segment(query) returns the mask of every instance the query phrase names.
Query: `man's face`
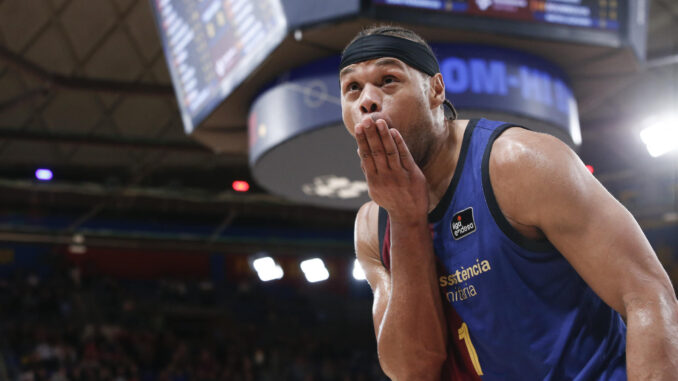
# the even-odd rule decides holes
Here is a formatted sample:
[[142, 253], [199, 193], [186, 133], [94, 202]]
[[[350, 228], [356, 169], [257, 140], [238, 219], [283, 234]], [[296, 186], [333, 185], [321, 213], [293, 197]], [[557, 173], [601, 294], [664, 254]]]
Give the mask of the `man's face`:
[[432, 125], [432, 116], [426, 91], [426, 78], [419, 72], [395, 58], [384, 57], [347, 66], [340, 72], [341, 100], [343, 122], [351, 134], [355, 136], [355, 125], [367, 118], [378, 119], [384, 119], [390, 128], [395, 128], [401, 133], [416, 163], [421, 165], [429, 145], [428, 132]]

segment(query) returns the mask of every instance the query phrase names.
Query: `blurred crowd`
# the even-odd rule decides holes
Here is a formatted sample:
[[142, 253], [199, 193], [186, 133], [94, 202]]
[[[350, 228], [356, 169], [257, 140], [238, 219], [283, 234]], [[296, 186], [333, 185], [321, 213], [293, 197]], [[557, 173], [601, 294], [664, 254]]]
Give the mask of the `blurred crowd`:
[[61, 266], [49, 275], [23, 273], [0, 279], [0, 379], [27, 381], [89, 381], [290, 380], [386, 380], [378, 365], [370, 317], [369, 298], [362, 297], [355, 300], [320, 290], [301, 290], [297, 287], [249, 282], [234, 284], [216, 284], [207, 280], [128, 280], [82, 275], [78, 268]]

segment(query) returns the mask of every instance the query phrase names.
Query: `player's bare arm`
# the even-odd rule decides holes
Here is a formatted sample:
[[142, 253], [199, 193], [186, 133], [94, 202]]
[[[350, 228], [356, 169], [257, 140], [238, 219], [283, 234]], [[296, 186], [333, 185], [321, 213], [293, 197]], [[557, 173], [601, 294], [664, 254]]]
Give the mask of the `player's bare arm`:
[[389, 212], [392, 242], [390, 274], [381, 263], [378, 245], [377, 226], [378, 206], [373, 203], [366, 204], [359, 212], [356, 221], [356, 244], [357, 256], [366, 273], [369, 282], [374, 292], [373, 314], [380, 362], [385, 373], [394, 380], [439, 380], [441, 366], [446, 357], [446, 327], [444, 322], [440, 297], [437, 288], [433, 248], [427, 220], [428, 204], [428, 191], [425, 177], [414, 162], [400, 134], [394, 129], [389, 129], [384, 120], [374, 121], [366, 116], [355, 128], [362, 168], [365, 174], [371, 198]]
[[501, 210], [513, 226], [524, 235], [533, 238], [546, 237], [563, 255], [587, 283], [605, 302], [624, 316], [627, 322], [627, 371], [629, 380], [674, 380], [678, 372], [678, 303], [669, 279], [640, 228], [632, 216], [586, 169], [574, 152], [554, 137], [513, 127], [499, 137], [494, 144], [490, 161], [490, 179]]

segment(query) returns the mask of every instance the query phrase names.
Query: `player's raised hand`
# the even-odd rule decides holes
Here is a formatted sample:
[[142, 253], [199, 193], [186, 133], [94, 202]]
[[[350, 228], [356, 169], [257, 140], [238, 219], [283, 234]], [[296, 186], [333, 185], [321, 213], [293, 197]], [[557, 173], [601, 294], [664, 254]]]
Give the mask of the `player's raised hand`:
[[394, 129], [389, 129], [387, 123], [382, 119], [374, 120], [367, 115], [355, 128], [355, 132], [362, 169], [366, 177], [370, 197], [378, 204], [387, 210], [392, 220], [401, 218], [405, 221], [415, 221], [421, 218], [425, 218], [428, 210], [428, 186], [422, 172], [413, 159], [400, 133]]

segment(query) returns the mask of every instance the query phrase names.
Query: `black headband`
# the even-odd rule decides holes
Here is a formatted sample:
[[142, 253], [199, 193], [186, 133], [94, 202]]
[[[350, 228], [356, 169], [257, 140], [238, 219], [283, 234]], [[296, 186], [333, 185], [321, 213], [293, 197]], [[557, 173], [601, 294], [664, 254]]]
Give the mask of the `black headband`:
[[408, 65], [430, 76], [433, 76], [440, 71], [437, 59], [426, 47], [419, 43], [403, 38], [387, 35], [366, 35], [357, 39], [345, 49], [341, 59], [339, 70], [352, 64], [383, 57], [391, 57], [399, 59]]

